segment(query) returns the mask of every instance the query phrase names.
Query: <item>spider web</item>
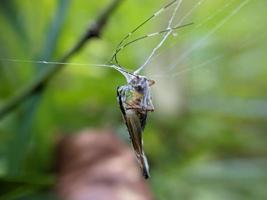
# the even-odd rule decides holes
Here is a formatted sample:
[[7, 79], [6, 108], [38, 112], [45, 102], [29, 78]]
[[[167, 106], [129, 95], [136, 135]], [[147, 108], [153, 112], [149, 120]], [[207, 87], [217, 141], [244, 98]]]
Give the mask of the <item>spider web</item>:
[[[240, 10], [248, 4], [251, 0], [247, 0], [240, 2], [232, 8], [228, 9], [235, 2], [232, 0], [226, 2], [223, 6], [216, 10], [206, 18], [197, 23], [192, 32], [194, 32], [198, 29], [205, 26], [208, 22], [212, 20], [225, 11], [229, 11], [229, 13], [217, 22], [218, 23], [203, 35], [200, 39], [196, 41], [189, 47], [180, 55], [176, 57], [173, 61], [167, 68], [166, 74], [162, 76], [168, 76], [175, 77], [195, 69], [206, 67], [214, 62], [218, 61], [225, 56], [222, 54], [215, 56], [211, 57], [196, 66], [184, 69], [175, 73], [175, 69], [188, 58], [190, 54], [204, 46], [209, 38], [212, 36], [230, 20], [236, 15], [238, 14]], [[175, 51], [177, 47], [177, 43], [179, 44], [179, 39], [172, 40], [172, 45], [166, 49], [162, 50], [162, 51], [155, 55], [155, 54], [164, 43], [171, 34], [175, 30], [171, 30], [166, 34], [165, 34], [163, 38], [159, 43], [152, 51], [152, 52], [148, 57], [143, 65], [135, 71], [138, 73], [146, 67], [149, 63], [157, 58], [163, 54], [167, 51]], [[182, 24], [185, 20], [191, 16], [195, 10], [201, 6], [203, 2], [209, 2], [206, 0], [198, 0], [192, 7], [179, 21], [175, 26]], [[173, 21], [173, 17], [176, 13], [178, 9], [173, 12], [174, 13], [169, 21], [168, 27]], [[249, 43], [250, 38], [248, 39], [246, 38], [242, 43]], [[186, 37], [186, 35], [180, 35], [179, 33], [175, 36]], [[163, 74], [159, 75], [151, 75], [154, 77], [159, 77]], [[241, 47], [244, 48], [245, 46]], [[178, 5], [181, 6], [181, 4]]]
[[[196, 23], [192, 31], [204, 26], [222, 12], [226, 10], [230, 10], [229, 15], [225, 16], [218, 22], [216, 26], [211, 29], [201, 38], [197, 41], [189, 48], [185, 51], [168, 67], [168, 71], [165, 72], [172, 72], [171, 76], [179, 76], [179, 72], [173, 72], [177, 67], [182, 62], [194, 51], [199, 48], [213, 35], [224, 25], [232, 18], [246, 5], [251, 1], [249, 0], [245, 0], [240, 2], [233, 8], [228, 8], [236, 1], [232, 0], [229, 0], [222, 6], [217, 9], [212, 13], [198, 23]], [[173, 45], [163, 50], [159, 51], [164, 44], [168, 40], [175, 30], [170, 28], [181, 25], [185, 21], [191, 16], [192, 16], [197, 9], [205, 2], [210, 4], [210, 0], [197, 0], [192, 6], [181, 18], [176, 24], [173, 23], [175, 18], [181, 7], [186, 1], [181, 0], [177, 0], [176, 4], [168, 21], [166, 29], [167, 31], [159, 42], [152, 50], [148, 57], [146, 58], [144, 63], [133, 73], [138, 74], [145, 68], [149, 66], [151, 62], [164, 53], [168, 50], [172, 50], [177, 48], [177, 42], [179, 46], [179, 40], [172, 40]], [[0, 58], [1, 62], [7, 62], [30, 63], [37, 63], [47, 65], [62, 64], [67, 64], [70, 66], [80, 66], [95, 67], [116, 68], [114, 65], [93, 63], [85, 63], [61, 62], [41, 60], [13, 59], [15, 58]], [[196, 68], [203, 67], [207, 66], [207, 63], [221, 59], [224, 55], [218, 55], [207, 60], [195, 67], [180, 71], [183, 73], [190, 71]], [[184, 35], [178, 33], [177, 35], [181, 38], [182, 37], [186, 37], [186, 34]], [[161, 10], [154, 14], [159, 15]], [[149, 34], [152, 36], [154, 34]]]

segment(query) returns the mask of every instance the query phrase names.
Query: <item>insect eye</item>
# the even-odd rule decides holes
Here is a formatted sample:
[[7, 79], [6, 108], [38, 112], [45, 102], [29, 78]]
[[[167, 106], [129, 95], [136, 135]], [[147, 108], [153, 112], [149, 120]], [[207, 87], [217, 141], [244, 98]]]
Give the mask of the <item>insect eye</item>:
[[142, 92], [143, 91], [143, 87], [141, 85], [137, 85], [135, 88], [138, 92]]

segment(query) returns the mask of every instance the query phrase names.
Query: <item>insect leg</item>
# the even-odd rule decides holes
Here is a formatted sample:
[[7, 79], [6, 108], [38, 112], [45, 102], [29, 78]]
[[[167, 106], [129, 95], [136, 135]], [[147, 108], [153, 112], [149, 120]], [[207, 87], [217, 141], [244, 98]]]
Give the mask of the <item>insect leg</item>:
[[140, 28], [146, 24], [148, 22], [159, 15], [166, 10], [176, 3], [179, 0], [174, 0], [172, 1], [160, 9], [159, 10], [149, 17], [143, 22], [135, 28], [124, 37], [123, 38], [119, 43], [117, 46], [115, 51], [110, 61], [111, 62], [115, 60], [115, 63], [118, 64], [119, 64], [117, 57], [118, 49], [120, 49], [121, 45], [132, 35]]

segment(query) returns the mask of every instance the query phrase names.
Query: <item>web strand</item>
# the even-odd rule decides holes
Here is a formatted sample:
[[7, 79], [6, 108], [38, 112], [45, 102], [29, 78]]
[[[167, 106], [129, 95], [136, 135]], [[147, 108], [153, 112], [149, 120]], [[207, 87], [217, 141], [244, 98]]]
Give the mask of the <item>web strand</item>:
[[[228, 15], [222, 20], [211, 30], [201, 39], [179, 57], [177, 62], [170, 66], [170, 71], [172, 70], [179, 64], [193, 51], [199, 47], [212, 35], [219, 29], [229, 20], [238, 13], [240, 9], [250, 2], [250, 0], [246, 0], [242, 2]], [[155, 57], [154, 55], [156, 52], [162, 45], [169, 36], [174, 30], [176, 28], [171, 28], [173, 30], [167, 30], [170, 29], [172, 23], [175, 16], [182, 2], [182, 1], [175, 0], [171, 2], [167, 5], [156, 12], [151, 16], [157, 16], [173, 4], [177, 3], [177, 4], [168, 23], [168, 28], [162, 32], [166, 33], [160, 43], [155, 47], [150, 55], [144, 64], [144, 65], [137, 69], [135, 73], [137, 74]], [[115, 68], [114, 65], [105, 64], [83, 63], [59, 62], [54, 61], [36, 60], [12, 59], [0, 58], [0, 61], [6, 62], [29, 63], [33, 63], [49, 65], [62, 65], [85, 66], [91, 66], [100, 67]], [[200, 23], [196, 25], [194, 30], [202, 26], [222, 12], [230, 6], [235, 1], [230, 0], [212, 14], [205, 19]], [[178, 26], [189, 17], [198, 6], [202, 4], [206, 0], [199, 0], [181, 19], [177, 24]], [[161, 31], [149, 34], [142, 38], [149, 37], [158, 35]], [[124, 69], [117, 65], [117, 71]], [[140, 24], [135, 31], [139, 28], [145, 24]], [[163, 53], [158, 53], [156, 57], [162, 54]], [[178, 77], [179, 72], [174, 75]], [[129, 43], [133, 43], [132, 41]]]
[[[216, 56], [214, 56], [209, 58], [199, 64], [195, 65], [191, 67], [187, 68], [189, 66], [194, 63], [189, 63], [185, 64], [184, 68], [180, 70], [177, 72], [172, 72], [171, 74], [167, 73], [159, 75], [151, 75], [151, 77], [156, 78], [162, 78], [164, 77], [175, 78], [184, 74], [188, 72], [202, 68], [205, 68], [215, 63], [220, 60], [221, 60], [227, 56], [228, 55], [224, 53]], [[243, 44], [238, 47], [240, 50], [250, 45], [254, 42], [255, 42], [255, 37], [251, 37], [247, 38], [240, 43]], [[265, 38], [265, 36], [264, 34], [258, 37], [262, 38], [261, 39]]]
[[171, 28], [172, 24], [173, 21], [176, 14], [179, 9], [180, 6], [182, 2], [182, 0], [178, 1], [176, 6], [168, 23], [167, 30], [169, 29], [169, 31], [165, 34], [163, 38], [160, 42], [152, 51], [152, 52], [146, 60], [144, 64], [135, 71], [134, 74], [136, 74], [140, 73], [140, 71], [144, 69], [145, 66], [149, 63], [151, 59], [157, 51], [163, 44], [170, 35], [172, 33], [173, 29]]
[[117, 54], [118, 53], [124, 49], [128, 46], [138, 41], [143, 40], [147, 38], [152, 37], [165, 33], [172, 31], [173, 31], [189, 26], [194, 24], [192, 23], [187, 23], [189, 24], [185, 24], [178, 26], [174, 27], [165, 29], [166, 30], [160, 30], [162, 31], [155, 32], [142, 36], [130, 41], [131, 42], [126, 43], [117, 50]]
[[[136, 70], [135, 74], [136, 73], [139, 73], [153, 58], [153, 57], [157, 50], [161, 47], [164, 42], [169, 36], [172, 32], [174, 30], [170, 30], [165, 36], [159, 44], [152, 52], [146, 61], [140, 68], [141, 69]], [[195, 10], [206, 0], [199, 0], [181, 19], [177, 24], [176, 27], [182, 26], [181, 25], [193, 12]], [[168, 24], [168, 26], [167, 30], [170, 29], [171, 29], [171, 25], [178, 10], [182, 1], [179, 1]]]
[[205, 41], [217, 31], [227, 22], [241, 10], [245, 5], [249, 3], [250, 0], [245, 0], [238, 6], [228, 15], [222, 20], [202, 38], [197, 42], [189, 49], [182, 54], [178, 59], [178, 61], [171, 65], [170, 70], [172, 70], [179, 64], [192, 52], [196, 49], [200, 47]]
[[117, 46], [115, 52], [112, 56], [111, 60], [110, 61], [111, 63], [114, 59], [117, 65], [119, 65], [117, 58], [117, 54], [120, 52], [121, 48], [122, 47], [124, 42], [134, 33], [148, 22], [159, 15], [170, 7], [178, 1], [179, 0], [174, 0], [172, 1], [160, 9], [152, 15], [139, 25], [135, 28], [123, 38]]
[[[213, 19], [222, 12], [230, 6], [235, 1], [231, 0], [228, 2], [223, 6], [217, 10], [216, 10], [210, 15], [205, 19], [199, 23], [196, 23], [193, 30], [195, 31], [206, 24], [211, 20]], [[205, 0], [201, 1], [201, 0], [200, 1], [196, 3], [194, 7], [182, 18], [180, 23], [181, 23], [187, 19], [193, 11], [197, 9], [197, 7], [201, 5]], [[169, 47], [164, 50], [153, 57], [152, 60], [153, 60], [172, 48], [173, 48], [177, 45], [178, 41], [176, 42], [175, 42]], [[187, 35], [185, 34], [182, 35], [184, 37]], [[179, 34], [180, 35], [181, 37], [181, 34]]]
[[49, 65], [65, 65], [82, 66], [87, 66], [104, 67], [113, 67], [113, 65], [102, 64], [86, 63], [81, 63], [65, 62], [48, 61], [40, 60], [32, 60], [16, 59], [5, 59], [1, 58], [0, 61], [7, 62], [24, 63], [42, 64]]
[[185, 16], [181, 18], [181, 19], [176, 26], [178, 26], [182, 24], [193, 12], [195, 10], [206, 0], [199, 0], [188, 12], [184, 15]]

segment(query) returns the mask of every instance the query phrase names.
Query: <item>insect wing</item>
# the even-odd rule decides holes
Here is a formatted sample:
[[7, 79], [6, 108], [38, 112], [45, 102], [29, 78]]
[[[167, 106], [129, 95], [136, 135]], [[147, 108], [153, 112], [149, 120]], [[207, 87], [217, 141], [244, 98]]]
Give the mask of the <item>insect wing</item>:
[[131, 109], [130, 110], [126, 110], [125, 122], [127, 126], [130, 136], [132, 143], [134, 149], [140, 165], [142, 169], [144, 177], [147, 178], [149, 177], [148, 165], [147, 160], [144, 153], [143, 148], [143, 143], [142, 136], [143, 130], [142, 123], [143, 123], [141, 119], [140, 120], [140, 115], [142, 115], [142, 118], [146, 118], [146, 114], [142, 114], [138, 113], [138, 111]]
[[125, 100], [125, 96], [128, 89], [127, 86], [122, 86], [117, 89], [117, 96], [121, 111], [126, 125], [132, 142], [133, 147], [139, 163], [142, 169], [144, 177], [147, 178], [149, 177], [149, 172], [147, 160], [144, 154], [143, 149], [142, 133], [145, 126], [146, 119], [147, 115], [147, 113], [141, 113], [134, 109], [126, 109]]

